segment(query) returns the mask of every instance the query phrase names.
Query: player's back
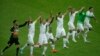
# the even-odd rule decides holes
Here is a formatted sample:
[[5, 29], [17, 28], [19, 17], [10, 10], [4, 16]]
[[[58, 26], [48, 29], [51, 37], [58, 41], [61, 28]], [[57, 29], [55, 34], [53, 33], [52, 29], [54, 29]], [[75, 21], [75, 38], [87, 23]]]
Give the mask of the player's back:
[[71, 11], [69, 14], [69, 22], [74, 23], [75, 17], [77, 12], [78, 14], [78, 11], [75, 11], [75, 12], [71, 14]]
[[40, 34], [42, 34], [46, 33], [46, 24], [42, 24], [41, 22], [40, 29]]
[[57, 27], [59, 28], [63, 27], [63, 20], [64, 16], [63, 14], [61, 18], [59, 17], [57, 17]]
[[35, 31], [35, 23], [33, 22], [34, 23], [30, 23], [28, 27], [29, 31], [29, 33], [34, 33]]

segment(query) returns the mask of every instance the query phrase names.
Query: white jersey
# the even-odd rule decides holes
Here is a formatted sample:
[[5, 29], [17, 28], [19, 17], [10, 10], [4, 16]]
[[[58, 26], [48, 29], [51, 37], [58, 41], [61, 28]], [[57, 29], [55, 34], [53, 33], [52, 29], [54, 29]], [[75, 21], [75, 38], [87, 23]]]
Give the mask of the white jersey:
[[75, 17], [78, 12], [79, 11], [75, 11], [72, 15], [70, 11], [69, 16], [69, 23], [74, 23]]
[[64, 16], [63, 14], [61, 18], [59, 17], [57, 17], [57, 28], [63, 28], [63, 22]]
[[35, 22], [31, 23], [30, 23], [28, 27], [30, 28], [28, 28], [29, 34], [34, 34], [35, 30]]
[[45, 24], [41, 24], [40, 27], [40, 34], [45, 34], [46, 32], [46, 27], [48, 24], [46, 22]]
[[94, 16], [93, 12], [87, 11], [86, 14], [85, 22], [89, 22], [90, 21], [90, 17]]

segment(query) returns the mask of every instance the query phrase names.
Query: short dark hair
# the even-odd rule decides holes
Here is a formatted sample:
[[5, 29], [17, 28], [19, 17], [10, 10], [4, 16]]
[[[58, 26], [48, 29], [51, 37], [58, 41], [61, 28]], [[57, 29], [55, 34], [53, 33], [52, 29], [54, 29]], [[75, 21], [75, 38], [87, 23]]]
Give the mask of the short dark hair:
[[93, 8], [94, 7], [89, 7], [89, 10]]
[[13, 23], [16, 23], [17, 22], [16, 18], [14, 21], [13, 19]]
[[58, 15], [62, 14], [60, 13], [62, 12], [58, 12]]

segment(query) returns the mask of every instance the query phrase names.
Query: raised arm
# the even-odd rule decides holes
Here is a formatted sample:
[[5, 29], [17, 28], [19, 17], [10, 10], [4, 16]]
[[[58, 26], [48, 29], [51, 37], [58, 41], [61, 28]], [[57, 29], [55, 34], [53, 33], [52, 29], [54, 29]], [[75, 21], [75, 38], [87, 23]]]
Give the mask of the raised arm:
[[40, 16], [33, 22], [35, 23], [42, 17]]
[[49, 23], [51, 24], [53, 22], [54, 18], [53, 16], [52, 16]]
[[83, 12], [81, 11], [85, 8], [83, 7], [79, 10], [77, 11], [79, 12]]
[[18, 26], [20, 29], [20, 27], [24, 27], [27, 23], [27, 21], [25, 21], [25, 23]]
[[42, 17], [40, 17], [40, 23], [42, 23]]
[[67, 9], [66, 11], [63, 15], [65, 16], [68, 12]]

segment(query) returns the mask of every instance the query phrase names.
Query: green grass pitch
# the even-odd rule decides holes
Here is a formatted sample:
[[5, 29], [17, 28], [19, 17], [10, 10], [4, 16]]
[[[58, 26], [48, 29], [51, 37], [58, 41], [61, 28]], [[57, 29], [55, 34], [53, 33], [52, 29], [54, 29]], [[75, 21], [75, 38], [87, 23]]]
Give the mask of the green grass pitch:
[[[17, 18], [18, 19], [20, 24], [24, 22], [24, 21], [28, 19], [27, 18], [28, 16], [32, 16], [32, 17], [34, 21], [39, 15], [41, 15], [45, 18], [47, 18], [48, 17], [51, 10], [52, 10], [52, 11], [54, 15], [58, 12], [60, 11], [65, 12], [68, 7], [68, 6], [72, 6], [76, 8], [77, 10], [84, 6], [85, 8], [86, 6], [86, 10], [89, 6], [93, 6], [94, 8], [94, 12], [98, 22], [97, 23], [93, 20], [91, 20], [92, 25], [94, 30], [88, 33], [88, 39], [92, 42], [90, 43], [85, 43], [83, 42], [83, 38], [81, 37], [78, 39], [77, 37], [77, 43], [72, 42], [70, 38], [70, 40], [69, 49], [63, 49], [62, 46], [62, 40], [61, 38], [58, 42], [57, 40], [56, 47], [57, 51], [58, 49], [58, 53], [51, 53], [51, 49], [49, 45], [47, 52], [47, 56], [100, 56], [100, 22], [99, 24], [100, 18], [100, 8], [99, 4], [100, 6], [99, 0], [0, 0], [0, 50], [6, 46], [10, 36], [10, 30], [9, 30], [12, 25], [12, 22], [16, 16]], [[27, 26], [24, 27], [20, 29], [20, 34], [19, 39], [21, 48], [26, 42], [27, 40], [27, 35], [28, 31]], [[12, 47], [7, 50], [4, 54], [4, 56], [14, 56], [15, 54], [15, 52], [16, 48], [14, 44]], [[34, 40], [35, 38], [35, 42], [39, 41], [38, 40], [39, 34], [39, 21], [36, 25], [36, 34]], [[42, 49], [38, 48], [35, 48], [34, 51], [34, 55], [37, 56], [41, 56]], [[66, 32], [68, 32], [67, 25], [68, 19], [68, 15], [66, 15], [64, 22], [64, 27], [66, 30]], [[56, 20], [55, 20], [52, 25], [53, 30], [53, 34], [55, 35], [56, 29]], [[24, 50], [24, 54], [21, 56], [29, 56], [29, 48], [27, 48]]]

